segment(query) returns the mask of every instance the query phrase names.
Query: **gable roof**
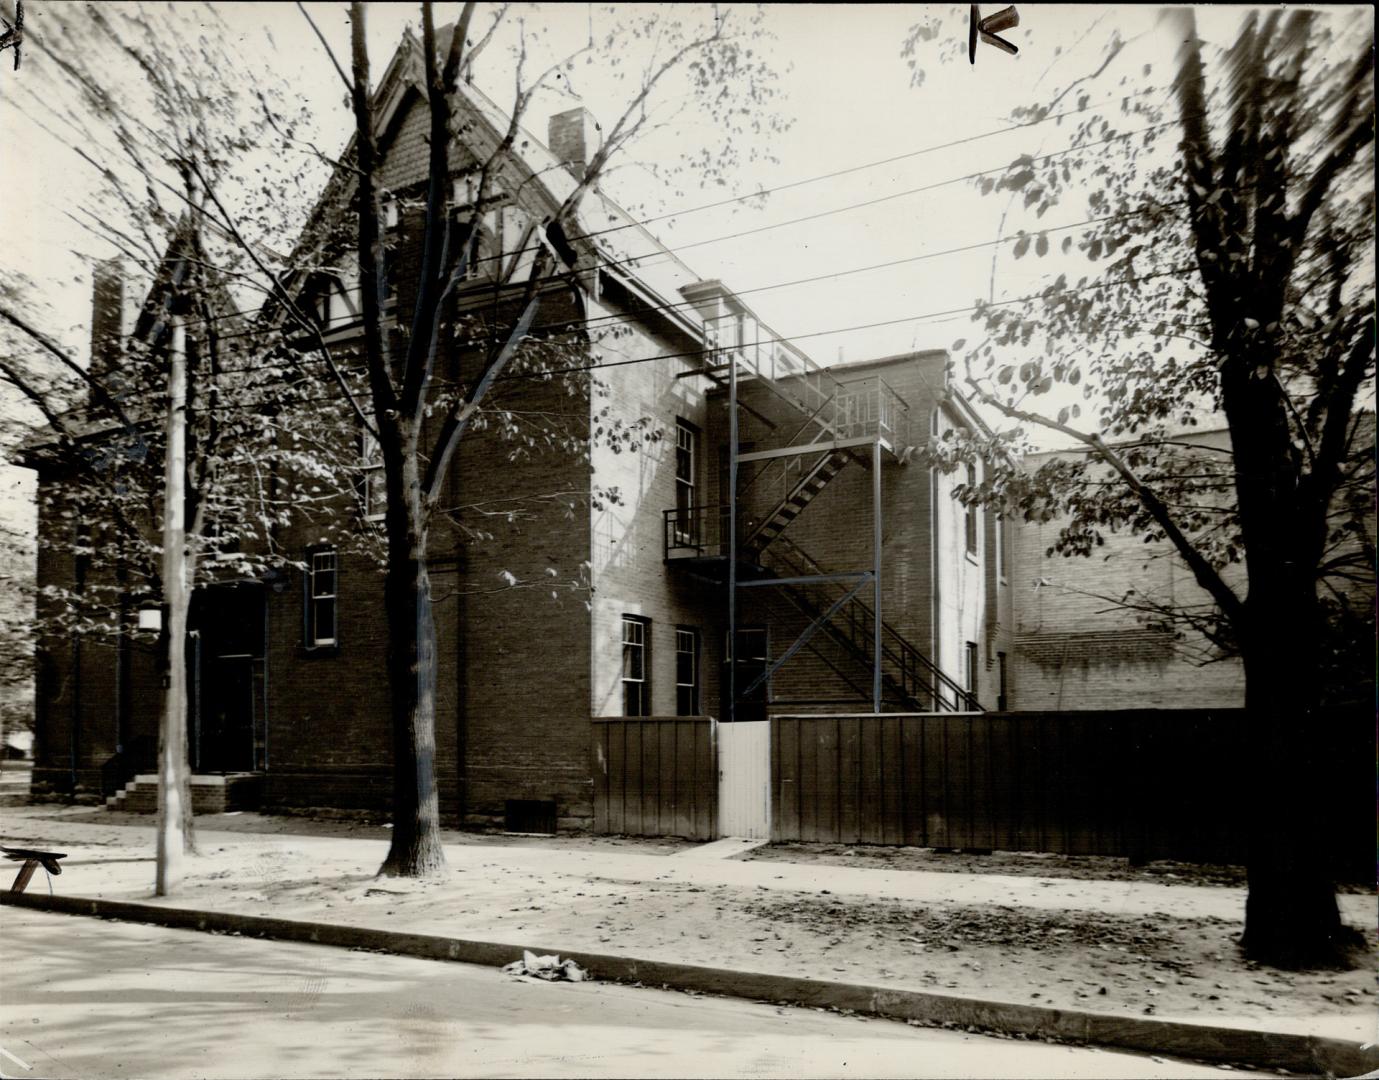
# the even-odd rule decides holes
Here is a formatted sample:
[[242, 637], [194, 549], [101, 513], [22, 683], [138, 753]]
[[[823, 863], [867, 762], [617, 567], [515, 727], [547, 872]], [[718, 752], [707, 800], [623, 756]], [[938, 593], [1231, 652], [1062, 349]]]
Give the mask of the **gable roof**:
[[[599, 269], [629, 283], [655, 305], [696, 333], [702, 330], [702, 319], [680, 296], [680, 290], [701, 280], [698, 274], [595, 184], [586, 191], [574, 213], [574, 243], [588, 245], [599, 257]], [[422, 44], [408, 28], [385, 69], [373, 95], [377, 132], [382, 156], [405, 127], [403, 121], [412, 106], [425, 107]], [[579, 183], [544, 142], [521, 123], [509, 161], [532, 181], [547, 212], [552, 214], [574, 191]], [[483, 154], [497, 147], [510, 122], [510, 115], [476, 86], [462, 78], [457, 83], [456, 94], [477, 129], [468, 141], [488, 145], [466, 148]], [[309, 253], [322, 254], [319, 233], [328, 213], [348, 200], [354, 190], [354, 175], [340, 168], [332, 176], [311, 214], [293, 255], [294, 264], [302, 262]], [[436, 30], [438, 48], [443, 52], [455, 27], [450, 23]], [[345, 161], [353, 154], [357, 135], [352, 135], [340, 159]]]

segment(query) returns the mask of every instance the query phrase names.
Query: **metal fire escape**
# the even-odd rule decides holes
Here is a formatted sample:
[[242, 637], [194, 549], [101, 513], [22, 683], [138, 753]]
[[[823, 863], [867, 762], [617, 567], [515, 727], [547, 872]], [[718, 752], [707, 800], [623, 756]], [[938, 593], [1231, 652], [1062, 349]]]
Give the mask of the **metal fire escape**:
[[[728, 650], [737, 652], [740, 589], [773, 588], [808, 621], [801, 635], [743, 687], [737, 686], [738, 663], [730, 656], [726, 665], [727, 720], [736, 720], [736, 709], [803, 648], [810, 647], [843, 679], [857, 686], [810, 642], [819, 633], [855, 660], [872, 669], [868, 697], [874, 712], [880, 713], [887, 698], [912, 711], [981, 711], [972, 694], [941, 670], [882, 617], [882, 466], [887, 455], [900, 462], [907, 456], [907, 403], [878, 375], [844, 381], [801, 354], [716, 348], [711, 344], [704, 366], [686, 374], [707, 376], [728, 393], [726, 502], [712, 507], [684, 506], [664, 512], [666, 562], [681, 563], [726, 586]], [[839, 571], [827, 569], [783, 533], [838, 474], [852, 463], [870, 471], [872, 482], [872, 557], [870, 567]], [[739, 441], [740, 406], [775, 428], [779, 426], [739, 395], [742, 385], [755, 386], [786, 403], [801, 422], [780, 447], [743, 453]], [[760, 518], [742, 520], [739, 498], [775, 469], [782, 496]], [[756, 464], [757, 471], [739, 492], [739, 468]], [[870, 606], [863, 598], [870, 585]]]

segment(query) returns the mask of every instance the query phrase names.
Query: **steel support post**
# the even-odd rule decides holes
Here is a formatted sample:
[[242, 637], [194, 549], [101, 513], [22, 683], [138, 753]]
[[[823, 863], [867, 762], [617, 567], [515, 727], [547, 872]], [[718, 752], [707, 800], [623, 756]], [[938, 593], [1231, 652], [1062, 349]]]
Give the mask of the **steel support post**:
[[728, 590], [727, 647], [728, 654], [727, 691], [727, 722], [735, 721], [736, 695], [736, 646], [737, 540], [736, 529], [737, 511], [738, 442], [737, 379], [737, 361], [735, 352], [729, 351], [729, 459], [728, 482]]
[[874, 712], [878, 714], [882, 711], [882, 513], [881, 507], [882, 487], [881, 481], [882, 459], [880, 440], [873, 445], [873, 533], [874, 635], [873, 700]]

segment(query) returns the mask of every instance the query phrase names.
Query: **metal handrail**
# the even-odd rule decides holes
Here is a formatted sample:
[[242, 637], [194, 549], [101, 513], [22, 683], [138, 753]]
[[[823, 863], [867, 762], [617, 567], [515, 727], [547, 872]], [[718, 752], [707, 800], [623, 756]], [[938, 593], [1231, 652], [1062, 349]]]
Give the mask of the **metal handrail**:
[[[938, 687], [953, 692], [955, 701], [965, 703], [971, 711], [982, 711], [973, 694], [962, 687], [883, 619], [880, 624], [883, 632], [883, 656], [901, 668], [901, 687], [907, 692], [904, 675], [909, 670], [925, 692], [941, 703], [945, 699], [938, 693]], [[807, 573], [823, 575], [829, 572], [788, 537], [777, 536], [771, 558], [780, 562], [795, 576], [803, 576]], [[863, 620], [861, 643], [869, 642], [876, 615], [861, 597], [854, 597], [846, 611], [853, 629], [857, 628], [857, 613], [859, 609]], [[925, 671], [939, 684], [937, 688], [919, 677], [915, 667]], [[849, 634], [855, 645], [859, 643], [857, 635]], [[782, 552], [793, 552], [793, 556]]]

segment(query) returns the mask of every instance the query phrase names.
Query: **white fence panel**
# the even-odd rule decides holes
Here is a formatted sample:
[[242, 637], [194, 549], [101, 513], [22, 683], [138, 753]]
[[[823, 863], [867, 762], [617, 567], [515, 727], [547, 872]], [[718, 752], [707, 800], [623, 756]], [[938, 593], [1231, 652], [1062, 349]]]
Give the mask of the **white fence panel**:
[[770, 786], [771, 775], [770, 738], [770, 721], [752, 721], [717, 724], [719, 780], [719, 836], [738, 837], [769, 840], [771, 825]]

